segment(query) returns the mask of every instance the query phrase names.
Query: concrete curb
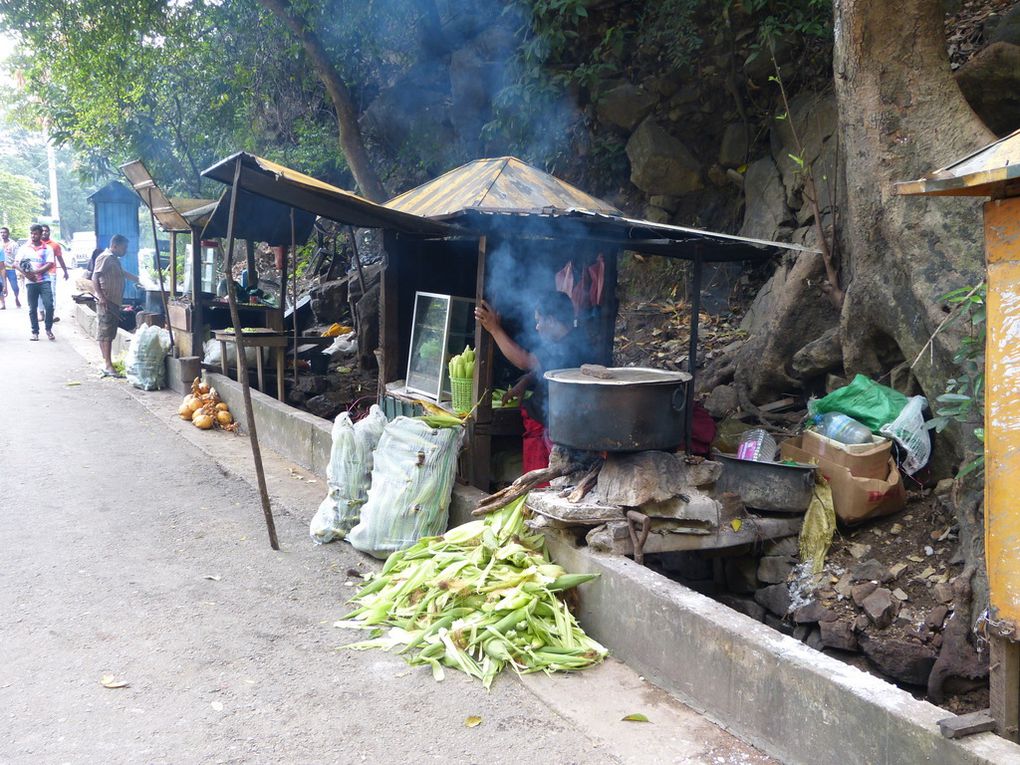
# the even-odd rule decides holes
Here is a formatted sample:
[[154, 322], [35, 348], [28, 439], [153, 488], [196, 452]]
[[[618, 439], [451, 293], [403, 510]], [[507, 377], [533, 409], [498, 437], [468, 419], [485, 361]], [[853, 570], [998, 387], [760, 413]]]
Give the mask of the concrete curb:
[[[609, 648], [614, 656], [744, 740], [789, 764], [834, 765], [1003, 765], [1020, 762], [1020, 747], [989, 732], [954, 741], [940, 735], [936, 721], [951, 715], [945, 710], [917, 699], [893, 685], [813, 649], [715, 601], [674, 582], [626, 558], [594, 553], [557, 535], [546, 534], [551, 556], [571, 573], [599, 573], [601, 578], [581, 588], [580, 620], [586, 631]], [[451, 525], [470, 519], [470, 510], [483, 494], [472, 488], [457, 486], [451, 508]]]
[[[89, 338], [96, 341], [97, 321], [97, 314], [86, 306], [75, 302], [74, 307], [74, 314], [76, 323]], [[133, 335], [123, 329], [119, 328], [113, 341], [111, 355], [115, 360], [120, 355], [126, 353], [133, 339]]]

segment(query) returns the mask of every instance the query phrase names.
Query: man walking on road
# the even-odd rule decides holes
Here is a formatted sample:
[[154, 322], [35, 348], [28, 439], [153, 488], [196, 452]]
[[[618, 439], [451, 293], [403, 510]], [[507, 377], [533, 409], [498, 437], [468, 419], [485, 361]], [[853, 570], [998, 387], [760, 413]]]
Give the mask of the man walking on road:
[[53, 316], [53, 298], [51, 279], [56, 266], [52, 248], [42, 242], [42, 227], [34, 223], [30, 228], [30, 240], [17, 251], [15, 268], [25, 279], [32, 332], [30, 340], [39, 341], [39, 306], [41, 301], [43, 307], [46, 333], [50, 341], [55, 340], [52, 330]]
[[124, 235], [116, 234], [111, 238], [109, 248], [101, 253], [96, 260], [92, 276], [94, 288], [98, 303], [97, 310], [98, 319], [97, 334], [99, 344], [105, 365], [102, 376], [121, 377], [114, 368], [112, 358], [112, 343], [119, 327], [121, 307], [126, 279], [137, 282], [138, 277], [123, 270], [120, 260], [127, 251], [128, 240]]
[[16, 307], [21, 308], [19, 293], [20, 293], [19, 276], [15, 267], [16, 252], [18, 248], [16, 242], [10, 238], [10, 232], [9, 227], [0, 227], [0, 246], [2, 249], [6, 279], [10, 289], [14, 292]]
[[[63, 270], [63, 277], [66, 282], [69, 278], [69, 273], [65, 262], [63, 258], [62, 247], [57, 241], [51, 239], [50, 232], [50, 228], [47, 224], [42, 224], [42, 242], [47, 245], [53, 250], [55, 261]], [[56, 289], [57, 285], [55, 274], [51, 280], [51, 288], [54, 305], [56, 304]], [[55, 323], [61, 320], [54, 313], [53, 322]]]

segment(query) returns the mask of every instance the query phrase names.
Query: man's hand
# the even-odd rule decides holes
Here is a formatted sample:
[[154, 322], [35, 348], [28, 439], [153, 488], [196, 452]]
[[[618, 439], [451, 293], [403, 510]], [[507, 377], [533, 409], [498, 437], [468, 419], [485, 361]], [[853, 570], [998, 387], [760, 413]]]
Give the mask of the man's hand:
[[483, 328], [491, 334], [495, 334], [501, 327], [500, 315], [493, 310], [484, 299], [482, 300], [475, 309], [474, 313], [476, 321], [480, 323]]
[[70, 279], [69, 278], [69, 273], [66, 267], [63, 270], [63, 277], [65, 281]]

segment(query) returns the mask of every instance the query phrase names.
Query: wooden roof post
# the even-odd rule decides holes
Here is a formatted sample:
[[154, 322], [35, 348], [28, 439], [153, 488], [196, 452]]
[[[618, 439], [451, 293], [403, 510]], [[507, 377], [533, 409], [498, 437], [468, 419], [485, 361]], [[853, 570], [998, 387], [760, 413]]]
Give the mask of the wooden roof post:
[[[473, 398], [478, 404], [470, 434], [472, 485], [487, 493], [490, 489], [491, 469], [491, 432], [493, 417], [491, 397], [494, 354], [494, 345], [492, 336], [476, 321], [475, 334], [476, 360], [476, 374], [473, 386]], [[478, 243], [478, 251], [475, 298], [478, 304], [484, 299], [487, 263], [487, 236], [480, 236]]]

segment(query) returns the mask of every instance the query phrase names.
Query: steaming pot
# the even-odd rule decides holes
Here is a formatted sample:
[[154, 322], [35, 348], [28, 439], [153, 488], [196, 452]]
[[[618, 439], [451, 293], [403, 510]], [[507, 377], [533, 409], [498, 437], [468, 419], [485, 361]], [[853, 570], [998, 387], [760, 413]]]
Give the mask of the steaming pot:
[[548, 384], [547, 423], [548, 436], [554, 443], [581, 450], [616, 452], [652, 450], [671, 450], [684, 442], [685, 408], [691, 374], [638, 367], [606, 367], [586, 365], [580, 368], [547, 371], [544, 376]]

